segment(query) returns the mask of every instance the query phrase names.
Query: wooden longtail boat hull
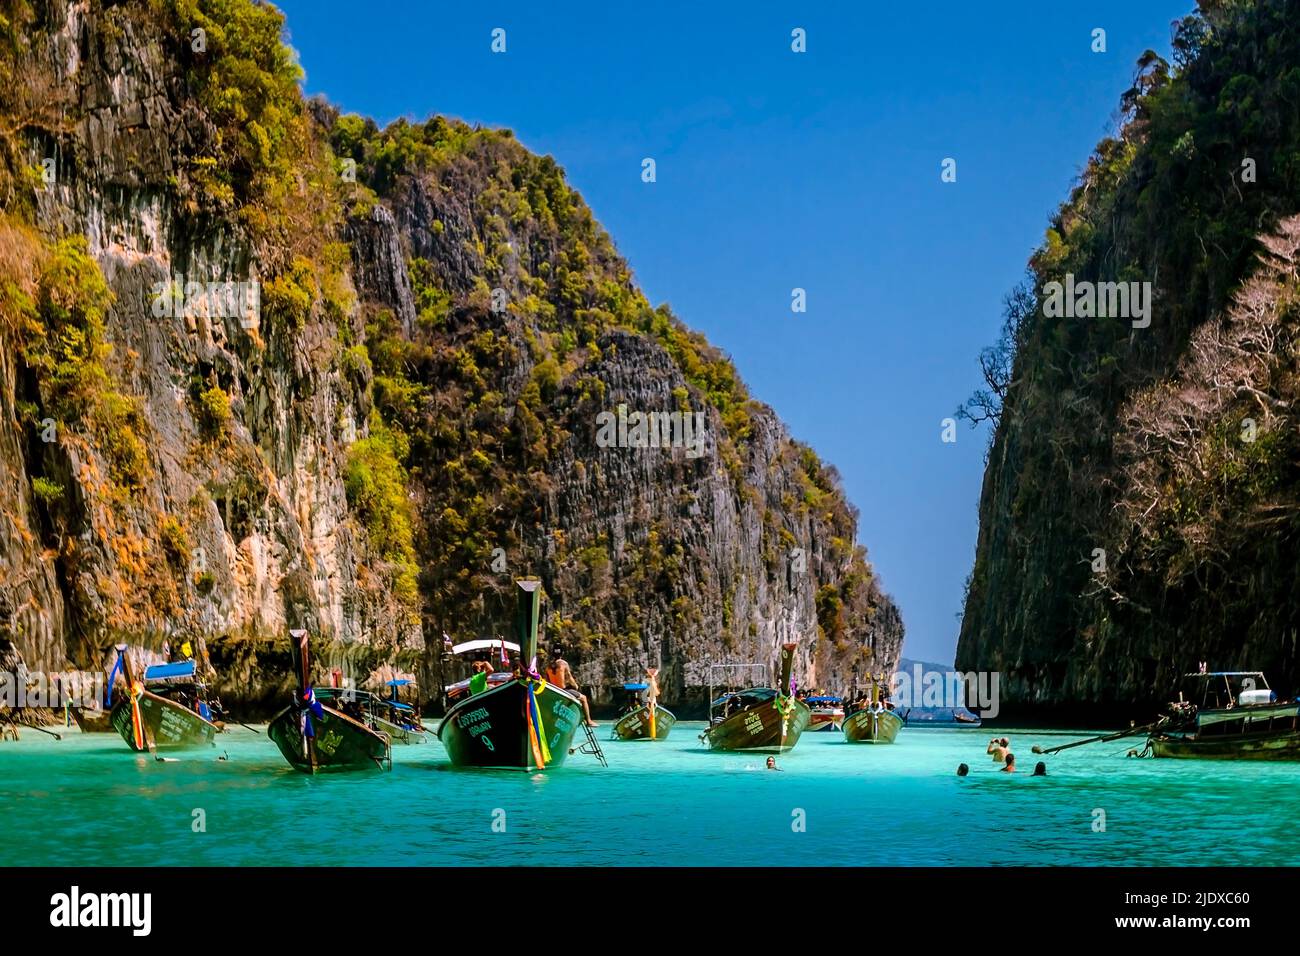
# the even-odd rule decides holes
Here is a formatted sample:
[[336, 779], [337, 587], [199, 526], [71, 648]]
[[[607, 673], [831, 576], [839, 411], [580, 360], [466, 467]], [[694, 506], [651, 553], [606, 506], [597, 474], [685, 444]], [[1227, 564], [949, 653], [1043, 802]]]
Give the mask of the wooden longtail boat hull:
[[770, 700], [734, 714], [705, 731], [705, 740], [710, 749], [727, 751], [773, 753], [779, 753], [793, 749], [812, 717], [809, 708], [801, 701], [792, 699], [788, 719], [777, 710], [776, 700]]
[[650, 724], [649, 707], [645, 705], [622, 716], [613, 727], [612, 734], [617, 739], [628, 741], [633, 740], [651, 740], [662, 741], [668, 737], [677, 719], [673, 713], [661, 706], [656, 709], [654, 738], [650, 734]]
[[460, 701], [450, 709], [438, 728], [438, 735], [454, 766], [528, 771], [557, 768], [563, 765], [583, 718], [581, 703], [570, 694], [546, 682], [536, 682], [535, 696], [549, 758], [543, 753], [541, 766], [530, 740], [526, 711], [528, 700], [528, 683], [518, 680], [511, 681]]
[[148, 751], [150, 739], [157, 750], [181, 750], [214, 745], [214, 737], [221, 730], [213, 723], [206, 720], [194, 711], [172, 700], [144, 691], [139, 698], [139, 708], [145, 730], [143, 747], [136, 746], [130, 697], [124, 697], [112, 708], [110, 722], [131, 749], [137, 752]]
[[74, 706], [71, 710], [75, 721], [82, 733], [112, 733], [115, 729], [112, 723], [111, 710], [106, 710], [97, 707], [93, 709]]
[[846, 717], [843, 726], [843, 731], [846, 741], [854, 743], [888, 744], [894, 742], [903, 724], [902, 718], [892, 711], [886, 710], [877, 713], [864, 709], [854, 712]]
[[1286, 732], [1271, 732], [1262, 734], [1220, 735], [1208, 737], [1191, 735], [1166, 734], [1154, 735], [1148, 739], [1154, 756], [1173, 758], [1273, 760], [1300, 760], [1300, 730]]
[[388, 734], [392, 745], [407, 745], [422, 744], [426, 742], [425, 733], [419, 730], [403, 727], [382, 718], [375, 717], [374, 721], [378, 730]]
[[387, 735], [376, 731], [334, 709], [322, 706], [320, 715], [311, 715], [315, 738], [309, 742], [302, 734], [298, 707], [291, 706], [276, 716], [266, 730], [287, 761], [296, 769], [305, 773], [314, 773], [359, 770], [391, 770], [391, 748]]

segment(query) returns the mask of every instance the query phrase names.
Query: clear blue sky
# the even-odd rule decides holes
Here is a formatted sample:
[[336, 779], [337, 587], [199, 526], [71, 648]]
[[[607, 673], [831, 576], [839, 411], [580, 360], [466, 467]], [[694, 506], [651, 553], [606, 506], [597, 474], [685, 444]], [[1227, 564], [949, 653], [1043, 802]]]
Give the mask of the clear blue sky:
[[[859, 538], [906, 619], [906, 655], [946, 663], [953, 659], [964, 580], [973, 561], [986, 434], [961, 424], [956, 445], [940, 443], [940, 424], [978, 384], [977, 354], [997, 336], [1002, 295], [1023, 275], [1025, 262], [1099, 137], [1113, 130], [1116, 107], [1143, 49], [1168, 55], [1169, 23], [1192, 10], [1193, 0], [976, 3], [656, 3], [458, 4], [412, 0], [281, 0], [310, 91], [380, 122], [439, 113], [513, 130], [525, 146], [554, 156], [618, 244], [652, 303], [669, 302], [681, 318], [730, 353], [755, 396], [773, 406], [794, 433], [841, 470], [849, 498], [861, 511]], [[808, 312], [796, 316], [789, 309], [792, 287], [807, 289]], [[957, 159], [957, 183], [940, 182], [941, 161]], [[642, 183], [642, 158], [656, 159], [658, 182]], [[807, 31], [807, 53], [790, 52], [793, 28]], [[507, 53], [491, 53], [491, 31], [506, 29]], [[1090, 51], [1095, 27], [1106, 29], [1107, 53]]]

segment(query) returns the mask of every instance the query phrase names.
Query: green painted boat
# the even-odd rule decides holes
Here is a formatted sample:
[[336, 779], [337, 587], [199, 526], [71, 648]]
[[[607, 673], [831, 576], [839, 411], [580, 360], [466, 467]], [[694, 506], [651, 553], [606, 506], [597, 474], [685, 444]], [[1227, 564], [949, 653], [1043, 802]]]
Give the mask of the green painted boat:
[[621, 716], [612, 729], [612, 738], [620, 740], [650, 740], [661, 741], [667, 739], [677, 719], [673, 713], [663, 706], [655, 706], [653, 721], [650, 706], [645, 703]]
[[1185, 675], [1183, 680], [1189, 684], [1148, 738], [1148, 749], [1153, 756], [1163, 758], [1241, 760], [1300, 760], [1300, 702], [1276, 699], [1262, 672], [1208, 672]]
[[[311, 671], [308, 633], [304, 630], [293, 630], [290, 639], [291, 656], [298, 683], [294, 702], [271, 721], [266, 732], [292, 767], [305, 774], [357, 770], [390, 770], [392, 765], [390, 740], [387, 735], [368, 726], [359, 704], [354, 715], [321, 703], [317, 698], [310, 677]], [[352, 705], [337, 701], [341, 707]]]
[[205, 685], [196, 678], [196, 661], [191, 660], [155, 665], [147, 668], [141, 680], [134, 679], [125, 643], [117, 647], [126, 687], [109, 713], [109, 721], [131, 750], [137, 752], [174, 751], [214, 746], [215, 736], [222, 731], [221, 725], [212, 720], [205, 694]]
[[797, 644], [789, 643], [782, 647], [780, 689], [766, 688], [752, 688], [739, 692], [727, 694], [711, 703], [710, 725], [700, 737], [711, 750], [769, 753], [783, 753], [793, 748], [811, 721], [811, 711], [807, 705], [793, 696], [792, 677], [793, 654]]
[[846, 741], [852, 743], [889, 744], [895, 741], [904, 724], [903, 719], [893, 711], [880, 705], [878, 709], [869, 706], [853, 712], [846, 716], [843, 725], [843, 731]]
[[[580, 700], [528, 670], [536, 660], [541, 581], [517, 579], [516, 629], [521, 650], [521, 667], [508, 680], [459, 699], [449, 710], [438, 727], [438, 736], [454, 766], [529, 771], [555, 769], [562, 766], [573, 747], [574, 736], [585, 727]], [[589, 736], [584, 749], [591, 747], [595, 740]]]

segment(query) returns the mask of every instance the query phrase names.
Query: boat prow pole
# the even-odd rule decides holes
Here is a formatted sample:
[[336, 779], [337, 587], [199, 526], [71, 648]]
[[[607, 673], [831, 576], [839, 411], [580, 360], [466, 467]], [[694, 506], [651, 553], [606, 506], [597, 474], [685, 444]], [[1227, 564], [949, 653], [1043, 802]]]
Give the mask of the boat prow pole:
[[1075, 747], [1098, 742], [1107, 742], [1151, 731], [1163, 724], [1165, 719], [1147, 725], [1132, 728], [1128, 730], [1106, 735], [1101, 735], [1050, 748], [1044, 749], [1038, 745], [1033, 745], [1032, 750], [1033, 754], [1049, 755]]

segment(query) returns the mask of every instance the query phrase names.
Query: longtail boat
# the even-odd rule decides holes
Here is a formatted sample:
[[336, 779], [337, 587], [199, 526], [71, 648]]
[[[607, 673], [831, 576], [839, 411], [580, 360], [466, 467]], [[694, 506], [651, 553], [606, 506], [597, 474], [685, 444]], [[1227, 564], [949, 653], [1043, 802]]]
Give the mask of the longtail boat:
[[111, 718], [111, 709], [106, 709], [97, 702], [86, 706], [72, 705], [71, 710], [73, 718], [82, 733], [113, 733], [114, 729]]
[[195, 660], [152, 665], [146, 668], [141, 680], [135, 680], [125, 644], [117, 645], [118, 659], [126, 688], [110, 712], [110, 723], [133, 751], [181, 750], [215, 745], [214, 736], [224, 728], [215, 720], [206, 698], [206, 686], [197, 678]]
[[844, 719], [843, 732], [847, 742], [854, 743], [887, 744], [893, 743], [904, 724], [904, 719], [893, 710], [881, 693], [881, 683], [876, 679], [872, 679], [870, 691], [859, 707], [850, 712]]
[[70, 709], [73, 717], [82, 733], [114, 733], [111, 717], [114, 690], [117, 679], [122, 674], [125, 656], [115, 648], [114, 663], [108, 672], [102, 703], [97, 696], [72, 704]]
[[1222, 759], [1287, 760], [1300, 759], [1300, 703], [1294, 700], [1279, 700], [1268, 685], [1262, 672], [1210, 672], [1185, 675], [1184, 680], [1190, 683], [1190, 699], [1181, 692], [1178, 701], [1171, 704], [1165, 719], [1157, 724], [1148, 737], [1148, 748], [1154, 757]]
[[391, 698], [378, 698], [374, 711], [374, 723], [377, 728], [388, 733], [393, 744], [422, 744], [426, 742], [427, 729], [423, 725], [413, 705], [402, 702], [398, 699], [399, 688], [411, 684], [410, 679], [392, 679], [387, 684], [391, 690]]
[[754, 688], [727, 694], [711, 702], [710, 725], [700, 737], [713, 750], [780, 753], [793, 748], [809, 723], [811, 714], [807, 705], [794, 697], [791, 681], [795, 643], [787, 643], [782, 647], [780, 688]]
[[323, 687], [314, 689], [316, 700], [320, 703], [360, 721], [373, 730], [387, 734], [392, 745], [425, 743], [425, 729], [414, 717], [412, 706], [365, 691], [352, 688]]
[[821, 695], [802, 698], [810, 708], [811, 715], [808, 732], [840, 730], [845, 716], [845, 711], [842, 698], [831, 695]]
[[647, 683], [624, 683], [623, 689], [627, 699], [624, 711], [612, 728], [611, 739], [626, 740], [648, 740], [661, 741], [668, 737], [677, 720], [676, 715], [656, 702], [648, 702], [642, 697], [649, 687]]
[[[293, 630], [290, 639], [291, 658], [298, 684], [294, 702], [271, 721], [266, 731], [291, 766], [304, 773], [312, 773], [369, 769], [391, 770], [391, 745], [387, 734], [368, 726], [361, 703], [342, 696], [332, 697], [330, 707], [318, 700], [311, 679], [309, 636], [305, 630]], [[362, 692], [340, 691], [348, 696]], [[350, 715], [343, 709], [354, 710]]]
[[451, 706], [438, 729], [438, 735], [454, 766], [531, 771], [562, 767], [580, 726], [585, 727], [579, 699], [543, 679], [536, 673], [537, 631], [540, 607], [540, 580], [515, 580], [518, 588], [515, 626], [521, 654], [519, 671], [504, 681], [492, 681], [488, 674]]

